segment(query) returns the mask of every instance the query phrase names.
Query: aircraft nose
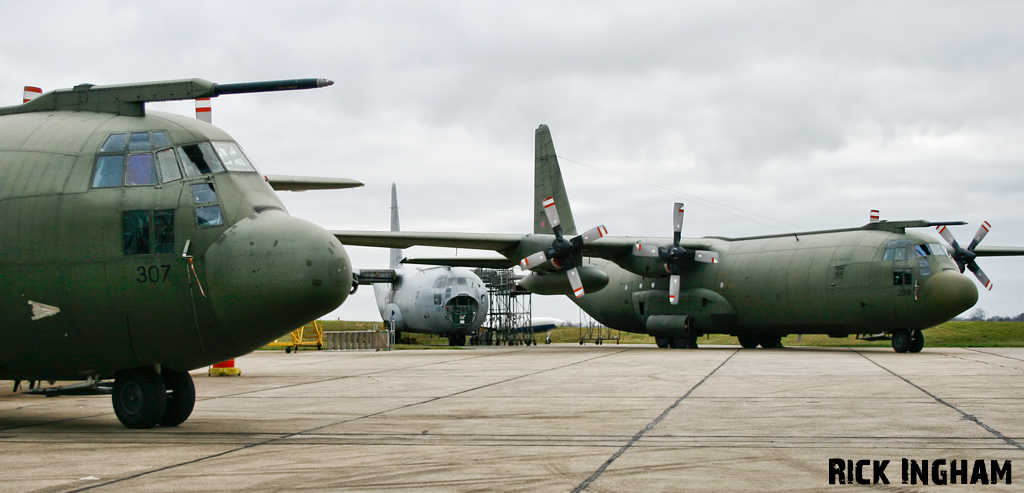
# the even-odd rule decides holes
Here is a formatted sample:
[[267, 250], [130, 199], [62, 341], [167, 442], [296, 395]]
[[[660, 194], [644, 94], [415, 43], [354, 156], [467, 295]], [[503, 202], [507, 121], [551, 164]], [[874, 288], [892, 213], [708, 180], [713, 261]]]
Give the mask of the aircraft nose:
[[338, 307], [348, 297], [352, 284], [351, 265], [345, 250], [336, 238], [315, 224], [277, 212], [267, 212], [240, 220], [224, 232], [205, 253], [205, 263], [209, 287], [207, 294], [226, 342], [242, 347], [254, 349]]
[[929, 313], [935, 315], [937, 319], [941, 318], [940, 323], [951, 319], [975, 305], [978, 299], [978, 290], [972, 279], [953, 270], [946, 270], [935, 274], [922, 285], [918, 297], [926, 306]]

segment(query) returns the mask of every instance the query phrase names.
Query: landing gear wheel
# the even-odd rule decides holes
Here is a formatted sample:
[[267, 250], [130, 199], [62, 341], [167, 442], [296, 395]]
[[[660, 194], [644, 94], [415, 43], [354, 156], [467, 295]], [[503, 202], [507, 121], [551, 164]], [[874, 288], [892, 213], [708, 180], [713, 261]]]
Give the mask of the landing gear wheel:
[[781, 340], [781, 336], [762, 336], [760, 339], [760, 343], [761, 347], [765, 349], [778, 348], [782, 348]]
[[551, 338], [548, 335], [545, 340], [545, 344], [551, 344], [552, 342]]
[[686, 344], [685, 339], [681, 338], [669, 338], [669, 347], [675, 349], [679, 349], [686, 348]]
[[737, 338], [742, 348], [747, 349], [753, 349], [757, 348], [760, 343], [760, 339], [754, 336], [750, 335], [741, 335], [736, 337]]
[[289, 346], [285, 348], [286, 353], [290, 353], [292, 352], [292, 348], [293, 347]]
[[698, 349], [697, 338], [696, 336], [689, 336], [684, 338], [685, 344], [685, 349]]
[[167, 391], [167, 402], [165, 411], [158, 424], [163, 427], [172, 427], [177, 426], [187, 420], [193, 410], [195, 402], [195, 389], [193, 381], [189, 373], [175, 371], [168, 368], [162, 368], [162, 378]]
[[448, 346], [465, 346], [466, 340], [466, 334], [460, 334], [458, 335], [452, 335], [448, 337]]
[[167, 405], [167, 395], [164, 381], [153, 367], [140, 367], [128, 370], [124, 370], [115, 374], [115, 381], [112, 392], [112, 402], [115, 413], [122, 424], [131, 429], [144, 429], [151, 428], [159, 422], [165, 413]]
[[892, 333], [892, 348], [898, 353], [907, 353], [912, 347], [912, 342], [909, 331], [903, 329], [898, 329]]
[[584, 344], [584, 340], [582, 337], [579, 342], [580, 345], [583, 345]]
[[670, 340], [669, 338], [661, 337], [655, 337], [655, 341], [658, 347], [661, 348], [668, 348], [670, 344]]
[[914, 353], [919, 353], [923, 349], [924, 345], [924, 337], [922, 331], [918, 330], [914, 330], [911, 334], [913, 340], [910, 347], [909, 352]]

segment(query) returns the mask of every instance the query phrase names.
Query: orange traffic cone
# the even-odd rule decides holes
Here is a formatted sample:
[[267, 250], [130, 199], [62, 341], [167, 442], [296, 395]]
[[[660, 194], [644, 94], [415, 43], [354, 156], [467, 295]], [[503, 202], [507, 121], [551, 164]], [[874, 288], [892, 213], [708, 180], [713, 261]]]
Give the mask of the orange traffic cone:
[[208, 371], [208, 376], [236, 376], [241, 375], [241, 369], [236, 367], [234, 358], [220, 363], [214, 364]]

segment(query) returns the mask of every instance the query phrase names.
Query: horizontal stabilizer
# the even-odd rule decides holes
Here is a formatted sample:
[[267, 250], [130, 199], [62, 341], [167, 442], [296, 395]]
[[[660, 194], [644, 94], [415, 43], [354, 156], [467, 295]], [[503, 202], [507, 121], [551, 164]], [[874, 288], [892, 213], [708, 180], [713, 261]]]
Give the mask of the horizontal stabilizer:
[[313, 177], [282, 175], [266, 175], [265, 178], [274, 190], [283, 191], [325, 190], [355, 188], [365, 186], [362, 182], [355, 180], [343, 178]]

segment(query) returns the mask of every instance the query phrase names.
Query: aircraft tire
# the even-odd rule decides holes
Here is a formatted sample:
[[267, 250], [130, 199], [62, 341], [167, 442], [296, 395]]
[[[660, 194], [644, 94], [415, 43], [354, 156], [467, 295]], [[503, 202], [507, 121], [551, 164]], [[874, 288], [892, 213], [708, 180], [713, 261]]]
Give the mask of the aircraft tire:
[[657, 347], [664, 349], [669, 347], [669, 338], [659, 337], [655, 337], [655, 341], [657, 345]]
[[164, 381], [153, 367], [139, 367], [128, 370], [124, 370], [115, 374], [115, 381], [112, 392], [112, 402], [115, 413], [119, 421], [126, 427], [132, 429], [148, 429], [157, 425], [165, 413], [167, 405], [167, 395]]
[[176, 371], [165, 367], [162, 371], [162, 378], [168, 393], [165, 411], [158, 424], [163, 427], [172, 427], [177, 426], [187, 420], [194, 408], [195, 400], [195, 389], [193, 381], [189, 373], [184, 371]]
[[902, 329], [898, 329], [892, 333], [892, 348], [898, 353], [906, 353], [912, 348], [912, 342], [909, 331]]
[[915, 330], [911, 333], [913, 340], [909, 350], [909, 352], [914, 353], [919, 353], [923, 348], [925, 344], [923, 334], [921, 330]]
[[466, 338], [465, 333], [460, 335], [452, 335], [448, 337], [448, 346], [465, 346]]
[[778, 348], [782, 348], [781, 340], [781, 336], [762, 336], [760, 339], [760, 343], [761, 347], [765, 349]]
[[747, 349], [756, 349], [760, 343], [760, 339], [751, 335], [741, 335], [737, 337], [740, 344], [742, 348]]

